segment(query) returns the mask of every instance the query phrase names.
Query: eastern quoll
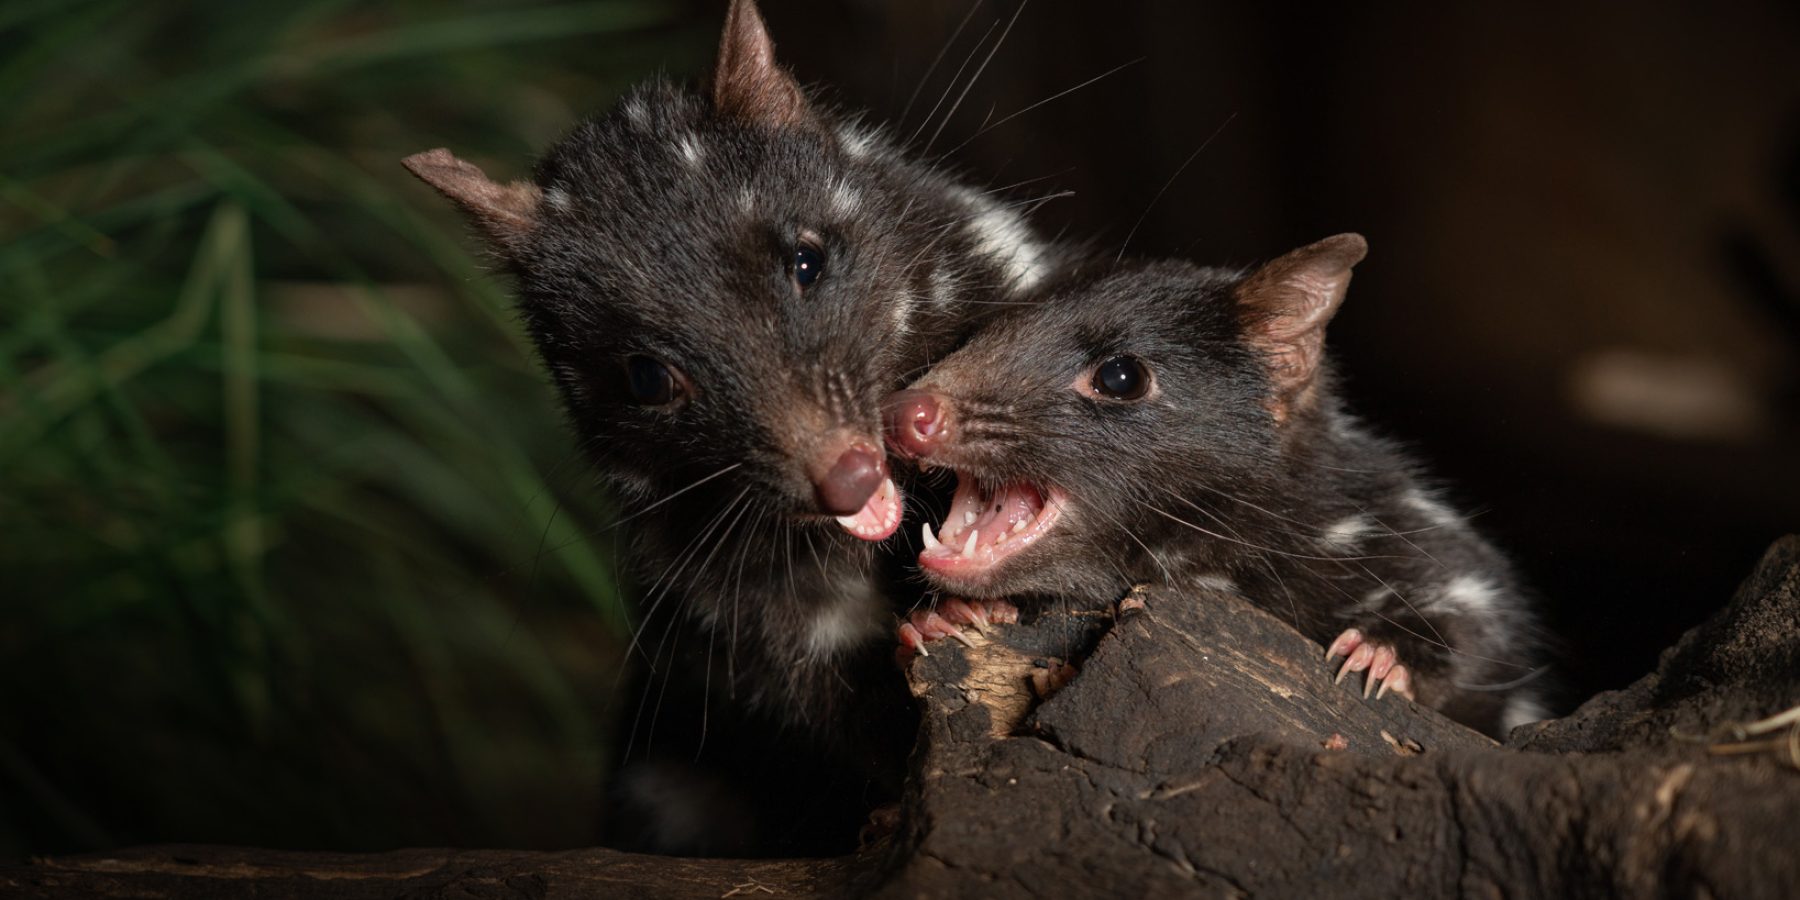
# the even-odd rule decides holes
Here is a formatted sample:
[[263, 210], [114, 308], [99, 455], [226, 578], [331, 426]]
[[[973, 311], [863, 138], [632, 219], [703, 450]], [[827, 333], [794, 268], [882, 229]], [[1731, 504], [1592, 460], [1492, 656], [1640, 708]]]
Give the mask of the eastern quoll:
[[930, 585], [955, 598], [901, 625], [901, 640], [913, 646], [1015, 601], [1109, 602], [1140, 581], [1230, 589], [1264, 606], [1343, 658], [1338, 677], [1366, 669], [1365, 689], [1402, 694], [1492, 735], [1542, 717], [1539, 642], [1533, 614], [1506, 559], [1429, 489], [1413, 461], [1352, 418], [1335, 393], [1322, 338], [1367, 244], [1348, 233], [1293, 251], [1247, 274], [1174, 262], [1127, 264], [1051, 287], [1041, 302], [1008, 311], [889, 403], [890, 442], [925, 468], [953, 470], [958, 485], [945, 522], [924, 524], [919, 565]]
[[578, 125], [538, 162], [532, 180], [501, 185], [442, 148], [407, 158], [406, 166], [460, 206], [516, 281], [519, 307], [593, 466], [622, 500], [636, 569], [648, 586], [637, 610], [641, 704], [628, 707], [607, 821], [610, 842], [635, 849], [715, 855], [836, 852], [848, 849], [867, 810], [894, 795], [916, 725], [887, 638], [918, 588], [888, 574], [876, 548], [900, 523], [903, 503], [882, 452], [880, 402], [962, 338], [979, 315], [1042, 281], [1057, 267], [1057, 255], [1010, 206], [904, 154], [877, 130], [818, 105], [779, 65], [754, 2], [733, 0], [708, 89], [652, 81], [629, 92], [611, 112]]

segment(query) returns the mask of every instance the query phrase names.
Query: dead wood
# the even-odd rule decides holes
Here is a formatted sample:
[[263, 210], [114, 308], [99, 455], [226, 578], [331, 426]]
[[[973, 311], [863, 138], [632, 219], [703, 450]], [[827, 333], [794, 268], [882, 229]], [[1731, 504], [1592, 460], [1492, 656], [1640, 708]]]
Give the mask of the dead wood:
[[[1504, 747], [1401, 699], [1363, 700], [1356, 686], [1332, 684], [1318, 648], [1273, 617], [1229, 595], [1172, 596], [1143, 590], [1122, 613], [1046, 616], [916, 659], [907, 673], [924, 718], [898, 833], [856, 856], [832, 860], [682, 860], [591, 850], [556, 853], [437, 850], [355, 855], [200, 847], [152, 847], [0, 867], [0, 896], [341, 897], [884, 897], [1337, 896], [1789, 897], [1800, 887], [1800, 759], [1794, 723], [1755, 724], [1800, 702], [1800, 536], [1777, 541], [1730, 605], [1663, 654], [1656, 671], [1623, 690], [1598, 695], [1567, 718], [1520, 729]], [[1038, 695], [1072, 671], [1080, 673], [1045, 700]]]

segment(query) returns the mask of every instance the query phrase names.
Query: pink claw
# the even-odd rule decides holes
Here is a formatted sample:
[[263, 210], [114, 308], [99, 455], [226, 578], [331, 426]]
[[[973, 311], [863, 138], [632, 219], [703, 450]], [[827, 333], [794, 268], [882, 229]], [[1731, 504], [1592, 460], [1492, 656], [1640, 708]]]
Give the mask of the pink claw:
[[1340, 685], [1350, 672], [1366, 671], [1363, 695], [1365, 699], [1372, 695], [1379, 700], [1390, 690], [1413, 700], [1410, 671], [1401, 663], [1397, 651], [1390, 645], [1368, 642], [1359, 629], [1351, 628], [1344, 631], [1334, 640], [1326, 651], [1326, 659], [1345, 658], [1334, 679]]
[[949, 598], [939, 604], [937, 610], [944, 619], [951, 623], [970, 626], [978, 632], [985, 634], [985, 626], [991, 623], [986, 609], [980, 601], [969, 601], [958, 598]]
[[1017, 623], [1019, 616], [1017, 608], [1007, 601], [995, 600], [983, 601], [947, 598], [936, 605], [934, 609], [912, 611], [897, 628], [898, 645], [896, 659], [904, 665], [914, 653], [924, 656], [930, 656], [926, 646], [929, 642], [949, 638], [973, 648], [977, 645], [959, 626], [966, 626], [985, 636], [990, 625]]
[[899, 658], [903, 661], [914, 652], [926, 657], [930, 655], [926, 647], [927, 640], [916, 626], [911, 621], [904, 621], [898, 626]]
[[[920, 629], [927, 639], [941, 639], [946, 637], [955, 639], [971, 647], [975, 646], [973, 641], [964, 634], [958, 626], [935, 611], [928, 611], [923, 614], [923, 623]], [[919, 614], [915, 612], [914, 617], [916, 623], [919, 619]]]
[[1403, 665], [1396, 664], [1390, 671], [1376, 694], [1376, 699], [1381, 699], [1390, 689], [1410, 700], [1416, 700], [1410, 684], [1410, 674], [1408, 669]]
[[1325, 652], [1325, 659], [1328, 661], [1335, 657], [1341, 656], [1348, 657], [1364, 640], [1362, 633], [1358, 629], [1352, 628], [1344, 631], [1335, 639]]
[[1370, 666], [1365, 682], [1363, 693], [1365, 699], [1369, 697], [1376, 683], [1388, 677], [1391, 670], [1397, 666], [1397, 659], [1395, 651], [1387, 645], [1377, 645]]
[[1336, 676], [1335, 682], [1340, 684], [1351, 671], [1363, 671], [1368, 668], [1374, 657], [1374, 648], [1367, 644], [1361, 644], [1353, 651], [1345, 661]]

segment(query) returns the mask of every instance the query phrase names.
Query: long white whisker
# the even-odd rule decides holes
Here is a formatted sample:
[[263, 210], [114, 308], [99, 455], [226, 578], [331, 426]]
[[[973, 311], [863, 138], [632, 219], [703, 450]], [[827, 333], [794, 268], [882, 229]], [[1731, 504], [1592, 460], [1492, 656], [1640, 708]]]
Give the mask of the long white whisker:
[[1129, 231], [1115, 258], [1115, 264], [1122, 258], [1131, 241], [1156, 204], [1189, 166], [1236, 117], [1236, 113], [1232, 112], [1182, 164], [1158, 192]]
[[611, 529], [637, 518], [654, 510], [695, 489], [744, 465], [742, 462], [729, 465], [688, 485], [670, 494], [650, 505], [608, 525], [606, 529]]
[[953, 76], [938, 100], [906, 141], [907, 144], [911, 145], [930, 123], [956, 86], [963, 72], [993, 32], [1000, 25], [997, 21], [990, 25], [988, 31], [984, 33]]
[[1030, 0], [1022, 0], [995, 43], [948, 112], [940, 119], [938, 127], [921, 152], [928, 155], [931, 147], [964, 101], [969, 92], [978, 81], [995, 55], [1004, 44], [1014, 25]]
[[904, 122], [917, 100], [919, 95], [958, 38], [982, 5], [982, 0], [976, 0], [944, 44], [915, 87], [900, 116], [900, 121]]
[[986, 124], [962, 143], [946, 152], [945, 156], [952, 156], [977, 138], [1010, 121], [1055, 100], [1075, 92], [1104, 79], [1116, 73], [1146, 60], [1148, 56], [1142, 56], [1115, 67], [1044, 99], [1031, 104], [999, 119]]

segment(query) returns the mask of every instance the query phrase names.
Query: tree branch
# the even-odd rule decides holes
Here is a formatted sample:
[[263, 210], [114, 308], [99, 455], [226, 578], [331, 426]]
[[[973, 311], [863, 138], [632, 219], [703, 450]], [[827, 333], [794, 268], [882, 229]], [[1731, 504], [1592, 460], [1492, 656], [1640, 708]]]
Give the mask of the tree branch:
[[[855, 856], [832, 860], [679, 860], [595, 850], [549, 853], [425, 850], [357, 856], [201, 847], [153, 847], [0, 867], [0, 892], [8, 896], [533, 897], [592, 895], [622, 897], [1307, 895], [1316, 897], [1425, 895], [1787, 896], [1800, 878], [1793, 833], [1800, 820], [1800, 760], [1785, 759], [1792, 722], [1751, 734], [1740, 726], [1800, 703], [1800, 536], [1778, 541], [1730, 605], [1663, 654], [1657, 670], [1624, 690], [1599, 695], [1567, 718], [1519, 730], [1504, 747], [1396, 696], [1364, 701], [1358, 686], [1332, 684], [1320, 648], [1269, 615], [1229, 595], [1174, 596], [1142, 591], [1121, 615], [1047, 615], [914, 661], [907, 674], [924, 714], [898, 833]], [[1062, 681], [1072, 661], [1081, 673], [1045, 699], [1038, 694]]]

